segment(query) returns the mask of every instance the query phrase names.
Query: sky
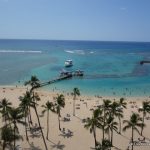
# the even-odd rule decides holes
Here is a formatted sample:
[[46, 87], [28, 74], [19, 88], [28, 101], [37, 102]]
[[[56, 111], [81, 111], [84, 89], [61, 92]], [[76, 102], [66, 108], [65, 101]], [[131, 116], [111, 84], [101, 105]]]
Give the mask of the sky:
[[150, 42], [150, 0], [0, 0], [0, 39], [39, 39], [62, 40], [85, 40], [108, 41], [143, 41]]

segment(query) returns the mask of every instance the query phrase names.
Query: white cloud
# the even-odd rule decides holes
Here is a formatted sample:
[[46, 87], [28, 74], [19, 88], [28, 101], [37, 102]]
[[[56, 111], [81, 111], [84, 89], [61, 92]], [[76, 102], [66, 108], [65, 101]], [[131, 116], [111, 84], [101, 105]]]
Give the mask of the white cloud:
[[120, 10], [125, 11], [128, 9], [124, 7], [121, 7]]

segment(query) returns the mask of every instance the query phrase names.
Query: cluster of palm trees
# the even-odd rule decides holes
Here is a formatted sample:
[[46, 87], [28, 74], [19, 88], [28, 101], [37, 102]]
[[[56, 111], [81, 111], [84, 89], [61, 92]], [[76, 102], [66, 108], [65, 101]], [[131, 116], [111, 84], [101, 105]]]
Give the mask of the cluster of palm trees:
[[1, 129], [1, 140], [3, 140], [3, 145], [2, 143], [3, 150], [9, 145], [10, 146], [12, 146], [12, 142], [13, 142], [13, 146], [15, 150], [16, 144], [16, 140], [18, 140], [22, 138], [19, 134], [18, 125], [19, 124], [24, 124], [24, 122], [22, 120], [23, 115], [20, 109], [19, 108], [15, 108], [11, 107], [12, 104], [6, 99], [5, 98], [1, 100], [0, 105], [0, 113], [2, 114], [2, 118], [4, 122], [4, 125]]
[[[126, 107], [127, 103], [126, 103], [124, 98], [122, 98], [118, 101], [115, 101], [115, 99], [112, 103], [110, 100], [103, 100], [103, 104], [98, 106], [98, 108], [94, 110], [93, 109], [92, 117], [85, 120], [85, 124], [84, 127], [91, 130], [89, 131], [94, 134], [93, 135], [95, 143], [95, 148], [98, 150], [107, 150], [111, 149], [112, 146], [113, 148], [113, 132], [115, 132], [119, 134], [121, 134], [121, 128], [124, 131], [128, 130], [126, 129], [131, 129], [131, 140], [132, 150], [133, 150], [134, 142], [134, 131], [137, 131], [142, 137], [144, 126], [145, 128], [144, 120], [147, 113], [150, 113], [150, 102], [148, 101], [144, 101], [142, 106], [143, 107], [138, 110], [143, 113], [143, 117], [141, 118], [139, 114], [133, 112], [129, 120], [124, 120], [122, 121], [124, 110]], [[98, 142], [96, 138], [96, 129], [101, 129], [102, 131], [102, 137], [101, 141]], [[123, 121], [124, 126], [123, 128], [121, 126]], [[141, 128], [141, 132], [139, 131]]]
[[[45, 147], [46, 150], [48, 150], [45, 138], [40, 121], [39, 115], [38, 112], [38, 101], [40, 101], [40, 97], [38, 95], [35, 91], [36, 88], [39, 87], [40, 83], [37, 77], [36, 76], [32, 76], [30, 81], [25, 82], [25, 85], [28, 85], [28, 83], [31, 87], [31, 89], [24, 94], [25, 95], [19, 97], [20, 103], [18, 107], [16, 108], [12, 107], [12, 103], [11, 103], [7, 100], [5, 98], [0, 101], [0, 112], [2, 115], [2, 119], [4, 122], [4, 124], [2, 128], [1, 129], [1, 135], [0, 135], [2, 143], [3, 150], [7, 147], [11, 148], [13, 147], [14, 150], [16, 149], [16, 140], [22, 139], [22, 138], [19, 133], [18, 123], [24, 125], [25, 129], [26, 139], [29, 143], [28, 131], [30, 131], [31, 127], [32, 126], [33, 126], [32, 116], [31, 109], [33, 109], [37, 118], [38, 125], [42, 136]], [[60, 94], [55, 97], [55, 102], [53, 102], [47, 101], [45, 105], [42, 105], [43, 109], [42, 113], [45, 114], [43, 113], [47, 112], [47, 133], [46, 137], [48, 140], [49, 128], [49, 111], [51, 111], [57, 114], [58, 114], [59, 128], [60, 131], [61, 129], [60, 124], [61, 110], [65, 105], [65, 99], [64, 95]], [[14, 143], [12, 146], [12, 141]]]

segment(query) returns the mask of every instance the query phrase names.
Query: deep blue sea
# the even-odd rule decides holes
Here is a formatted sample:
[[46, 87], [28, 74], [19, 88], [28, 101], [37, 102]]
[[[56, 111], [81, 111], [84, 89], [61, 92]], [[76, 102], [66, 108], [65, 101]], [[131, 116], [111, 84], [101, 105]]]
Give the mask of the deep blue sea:
[[65, 60], [72, 59], [74, 64], [71, 68], [67, 69], [71, 71], [78, 69], [84, 70], [84, 77], [74, 77], [71, 79], [60, 81], [56, 83], [43, 87], [48, 90], [55, 88], [59, 90], [69, 91], [70, 93], [74, 87], [78, 87], [81, 91], [81, 93], [93, 95], [108, 95], [131, 96], [150, 96], [150, 64], [139, 65], [141, 60], [150, 60], [150, 43], [145, 42], [111, 42], [89, 41], [69, 41], [47, 40], [0, 40], [0, 85], [10, 85], [23, 84], [25, 81], [30, 79], [31, 75], [36, 75], [42, 82], [50, 80], [58, 77], [61, 70], [65, 69], [64, 64]]

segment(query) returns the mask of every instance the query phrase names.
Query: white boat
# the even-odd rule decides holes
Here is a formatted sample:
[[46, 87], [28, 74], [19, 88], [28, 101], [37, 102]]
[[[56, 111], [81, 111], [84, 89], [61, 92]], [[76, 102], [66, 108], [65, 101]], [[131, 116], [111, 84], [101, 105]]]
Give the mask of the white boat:
[[66, 60], [65, 63], [65, 67], [69, 67], [73, 66], [73, 62], [70, 58], [69, 60]]

